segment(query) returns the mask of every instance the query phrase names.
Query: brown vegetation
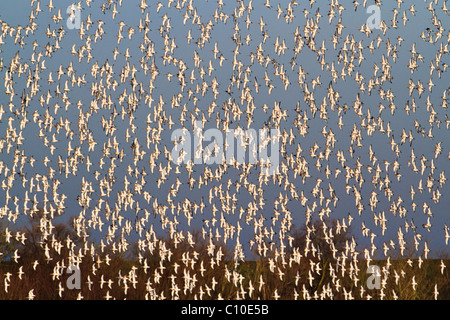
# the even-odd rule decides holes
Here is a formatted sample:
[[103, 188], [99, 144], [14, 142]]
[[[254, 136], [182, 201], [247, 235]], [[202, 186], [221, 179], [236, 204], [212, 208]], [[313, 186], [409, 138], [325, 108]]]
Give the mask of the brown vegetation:
[[[185, 239], [177, 243], [169, 238], [155, 238], [145, 246], [137, 242], [125, 252], [120, 252], [113, 246], [103, 246], [79, 237], [69, 225], [55, 224], [51, 235], [43, 233], [40, 227], [45, 219], [37, 214], [30, 222], [29, 226], [14, 232], [3, 227], [0, 239], [2, 258], [0, 265], [0, 299], [78, 299], [264, 299], [395, 299], [433, 299], [436, 284], [440, 299], [450, 299], [450, 288], [448, 270], [440, 271], [440, 260], [425, 260], [420, 264], [417, 260], [394, 257], [381, 261], [372, 261], [371, 265], [378, 265], [382, 271], [381, 280], [383, 289], [367, 289], [366, 282], [370, 275], [367, 271], [368, 261], [358, 259], [342, 262], [342, 257], [349, 256], [353, 241], [349, 230], [336, 234], [335, 221], [317, 223], [294, 230], [292, 244], [282, 256], [277, 248], [265, 256], [256, 253], [255, 261], [235, 262], [229, 249], [224, 245], [202, 237], [201, 233], [194, 232], [191, 239]], [[72, 289], [67, 286], [71, 274], [67, 268], [71, 265], [79, 265], [81, 287]], [[331, 230], [335, 233], [333, 242], [325, 235]], [[11, 234], [10, 239], [6, 239], [7, 232]]]

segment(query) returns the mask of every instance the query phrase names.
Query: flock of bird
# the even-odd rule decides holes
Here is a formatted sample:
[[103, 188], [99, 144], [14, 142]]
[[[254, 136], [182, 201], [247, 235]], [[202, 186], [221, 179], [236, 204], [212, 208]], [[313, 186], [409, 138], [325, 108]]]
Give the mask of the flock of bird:
[[[447, 112], [448, 96], [449, 15], [445, 1], [426, 0], [421, 3], [368, 1], [274, 1], [173, 0], [161, 1], [80, 1], [67, 8], [53, 1], [31, 0], [29, 16], [20, 24], [11, 23], [12, 17], [1, 16], [0, 49], [0, 71], [4, 80], [0, 108], [0, 220], [10, 223], [4, 238], [26, 244], [26, 236], [10, 231], [27, 216], [44, 212], [40, 224], [43, 239], [52, 239], [54, 221], [73, 214], [73, 228], [86, 242], [94, 233], [103, 247], [126, 253], [134, 240], [142, 253], [154, 248], [158, 233], [166, 232], [174, 242], [193, 241], [192, 228], [197, 227], [210, 244], [207, 249], [212, 258], [210, 268], [214, 268], [217, 242], [231, 246], [235, 262], [252, 259], [251, 251], [268, 260], [275, 277], [283, 278], [283, 270], [311, 253], [321, 254], [308, 237], [303, 251], [289, 249], [295, 239], [290, 231], [304, 220], [310, 237], [314, 222], [319, 220], [338, 267], [329, 271], [333, 278], [346, 273], [355, 278], [354, 261], [386, 258], [397, 249], [404, 255], [411, 239], [415, 255], [411, 265], [429, 258], [431, 242], [446, 249], [449, 241], [448, 190], [445, 173], [450, 156], [447, 134], [450, 124]], [[278, 129], [279, 150], [279, 170], [273, 175], [262, 174], [263, 161], [242, 164], [235, 160], [211, 166], [173, 160], [170, 133], [180, 128], [193, 133], [195, 123], [227, 133], [256, 129]], [[368, 6], [379, 6], [382, 20], [379, 29], [368, 28]], [[341, 253], [334, 246], [335, 235], [351, 229], [356, 232]], [[353, 296], [335, 280], [332, 287], [318, 289], [320, 297], [332, 297], [332, 293], [344, 290], [348, 299]], [[41, 248], [48, 258], [69, 244], [69, 240]], [[181, 270], [170, 274], [154, 270], [154, 283], [161, 277], [184, 277]], [[264, 288], [263, 278], [258, 285], [250, 283], [242, 298]], [[308, 282], [321, 275], [320, 264], [311, 264]], [[298, 297], [316, 298], [304, 285]], [[4, 278], [6, 292], [11, 277], [23, 277], [9, 273]], [[68, 29], [68, 21], [72, 23], [80, 17], [80, 26]], [[251, 138], [244, 133], [243, 144], [248, 148]], [[361, 285], [361, 297], [370, 297], [370, 293]], [[40, 288], [34, 288], [27, 297], [32, 299]], [[20, 262], [17, 249], [11, 259]], [[180, 270], [187, 264], [175, 261]], [[383, 276], [393, 276], [386, 267]], [[71, 262], [78, 261], [74, 250]], [[272, 298], [281, 298], [276, 290]], [[63, 287], [56, 294], [63, 295]]]

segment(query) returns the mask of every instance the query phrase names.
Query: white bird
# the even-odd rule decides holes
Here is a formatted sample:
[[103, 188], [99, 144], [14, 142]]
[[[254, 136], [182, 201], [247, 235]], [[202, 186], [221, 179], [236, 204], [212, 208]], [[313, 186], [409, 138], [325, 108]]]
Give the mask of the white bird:
[[31, 289], [28, 293], [27, 299], [30, 300], [34, 300], [35, 296], [34, 291], [34, 289]]
[[440, 267], [441, 274], [443, 275], [444, 271], [444, 270], [446, 267], [446, 266], [443, 261], [444, 260], [441, 260]]

